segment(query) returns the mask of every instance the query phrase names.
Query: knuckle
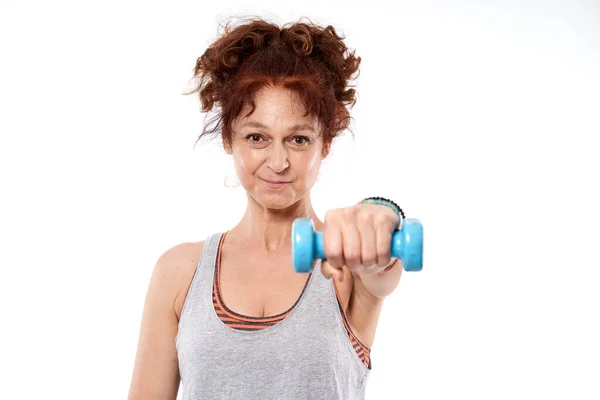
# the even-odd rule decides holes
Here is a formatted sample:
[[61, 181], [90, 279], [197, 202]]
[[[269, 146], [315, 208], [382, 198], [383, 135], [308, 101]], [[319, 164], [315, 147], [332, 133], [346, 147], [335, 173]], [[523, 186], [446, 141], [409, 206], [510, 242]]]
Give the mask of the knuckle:
[[338, 262], [343, 258], [343, 256], [342, 252], [338, 249], [337, 248], [332, 251], [331, 250], [330, 258], [335, 261]]
[[342, 218], [343, 218], [344, 213], [344, 209], [332, 209], [327, 211], [324, 218], [324, 221], [327, 225], [328, 221], [330, 223], [338, 220]]
[[330, 221], [334, 216], [334, 210], [329, 210], [325, 213], [324, 220], [325, 222]]
[[327, 246], [324, 245], [324, 249], [328, 259], [337, 259], [341, 256], [341, 251], [338, 246], [330, 244]]
[[392, 233], [386, 230], [382, 229], [381, 228], [378, 232], [377, 239], [378, 245], [378, 249], [383, 250], [389, 250], [391, 243], [392, 237]]
[[377, 258], [375, 257], [365, 257], [363, 260], [363, 264], [367, 266], [371, 266], [377, 264]]
[[373, 217], [374, 221], [375, 224], [379, 225], [384, 223], [388, 220], [388, 216], [380, 214], [378, 214]]
[[378, 254], [375, 248], [364, 248], [362, 252], [362, 264], [367, 266], [372, 265], [376, 263], [378, 258]]
[[356, 218], [357, 214], [357, 208], [353, 207], [346, 207], [343, 209], [345, 215], [351, 218]]
[[344, 255], [346, 260], [350, 262], [356, 262], [360, 260], [360, 252], [353, 250], [347, 250]]
[[380, 249], [378, 252], [378, 257], [376, 258], [382, 262], [389, 262], [391, 255], [389, 249]]
[[372, 225], [373, 221], [374, 223], [374, 218], [372, 214], [371, 213], [363, 212], [362, 213], [358, 213], [357, 218], [357, 222], [358, 220], [359, 224], [366, 225]]

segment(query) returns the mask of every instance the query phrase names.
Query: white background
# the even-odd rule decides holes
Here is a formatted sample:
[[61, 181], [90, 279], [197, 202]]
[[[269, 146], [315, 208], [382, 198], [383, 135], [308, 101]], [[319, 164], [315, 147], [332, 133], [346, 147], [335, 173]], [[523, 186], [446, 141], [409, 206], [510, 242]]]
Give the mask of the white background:
[[159, 255], [178, 242], [203, 240], [207, 235], [233, 227], [245, 209], [244, 189], [224, 187], [236, 182], [232, 162], [215, 141], [193, 146], [204, 122], [196, 96], [185, 96], [195, 63], [227, 17], [252, 13], [283, 24], [305, 16], [317, 23], [334, 25], [363, 61], [357, 85], [360, 100], [352, 111], [354, 138], [348, 133], [336, 143], [311, 196], [321, 218], [328, 209], [352, 205], [365, 196], [389, 196], [401, 205], [408, 216], [421, 219], [425, 230], [424, 270], [405, 274], [398, 289], [386, 301], [372, 352], [373, 368], [366, 399], [600, 399], [600, 258], [598, 254], [600, 94], [600, 4], [595, 1], [372, 1], [257, 2], [188, 2], [122, 1], [82, 2], [2, 1], [0, 8], [0, 217], [1, 399], [123, 399], [128, 394], [144, 299], [152, 268]]

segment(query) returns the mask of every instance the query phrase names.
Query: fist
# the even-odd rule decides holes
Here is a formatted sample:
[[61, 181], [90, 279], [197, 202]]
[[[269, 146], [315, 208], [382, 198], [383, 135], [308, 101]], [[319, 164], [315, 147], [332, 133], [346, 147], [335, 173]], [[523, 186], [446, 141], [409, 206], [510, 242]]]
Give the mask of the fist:
[[321, 263], [322, 273], [327, 278], [334, 277], [339, 280], [343, 280], [343, 265], [351, 270], [363, 273], [373, 274], [382, 271], [392, 262], [391, 255], [391, 245], [392, 235], [400, 218], [389, 206], [375, 204], [359, 204], [352, 206], [328, 211], [325, 216], [323, 234], [323, 247], [327, 259]]

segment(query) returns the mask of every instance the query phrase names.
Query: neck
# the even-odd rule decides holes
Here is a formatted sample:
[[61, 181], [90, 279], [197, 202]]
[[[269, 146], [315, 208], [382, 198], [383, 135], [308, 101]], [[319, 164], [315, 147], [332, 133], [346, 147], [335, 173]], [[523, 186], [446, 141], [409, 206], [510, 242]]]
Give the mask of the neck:
[[314, 211], [309, 196], [284, 209], [270, 209], [258, 203], [250, 196], [248, 196], [248, 203], [246, 211], [242, 219], [235, 228], [233, 228], [227, 235], [236, 237], [245, 248], [247, 246], [253, 249], [259, 249], [267, 253], [275, 253], [283, 251], [290, 251], [291, 247], [291, 240], [292, 224], [296, 218], [310, 218], [314, 221], [315, 227], [321, 228], [322, 224], [319, 220]]

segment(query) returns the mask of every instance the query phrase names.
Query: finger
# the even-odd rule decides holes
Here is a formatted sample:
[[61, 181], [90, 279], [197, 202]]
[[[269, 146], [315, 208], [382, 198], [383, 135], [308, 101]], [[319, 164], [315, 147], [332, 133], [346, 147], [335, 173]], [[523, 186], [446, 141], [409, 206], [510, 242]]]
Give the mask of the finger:
[[344, 264], [344, 259], [342, 249], [343, 249], [342, 244], [343, 240], [342, 233], [339, 227], [335, 222], [335, 219], [331, 218], [327, 219], [328, 214], [325, 219], [325, 226], [323, 232], [323, 247], [328, 263], [335, 268], [341, 268]]
[[361, 237], [358, 228], [355, 223], [346, 223], [342, 228], [342, 248], [345, 265], [351, 269], [357, 269], [362, 265], [361, 252]]
[[379, 224], [376, 228], [376, 237], [377, 259], [377, 265], [380, 267], [384, 267], [391, 262], [391, 246], [392, 234], [387, 227], [383, 224]]
[[362, 214], [358, 219], [358, 228], [360, 236], [361, 248], [361, 264], [364, 268], [369, 269], [377, 267], [377, 261], [378, 257], [377, 250], [377, 233], [374, 225], [372, 216], [369, 214]]

